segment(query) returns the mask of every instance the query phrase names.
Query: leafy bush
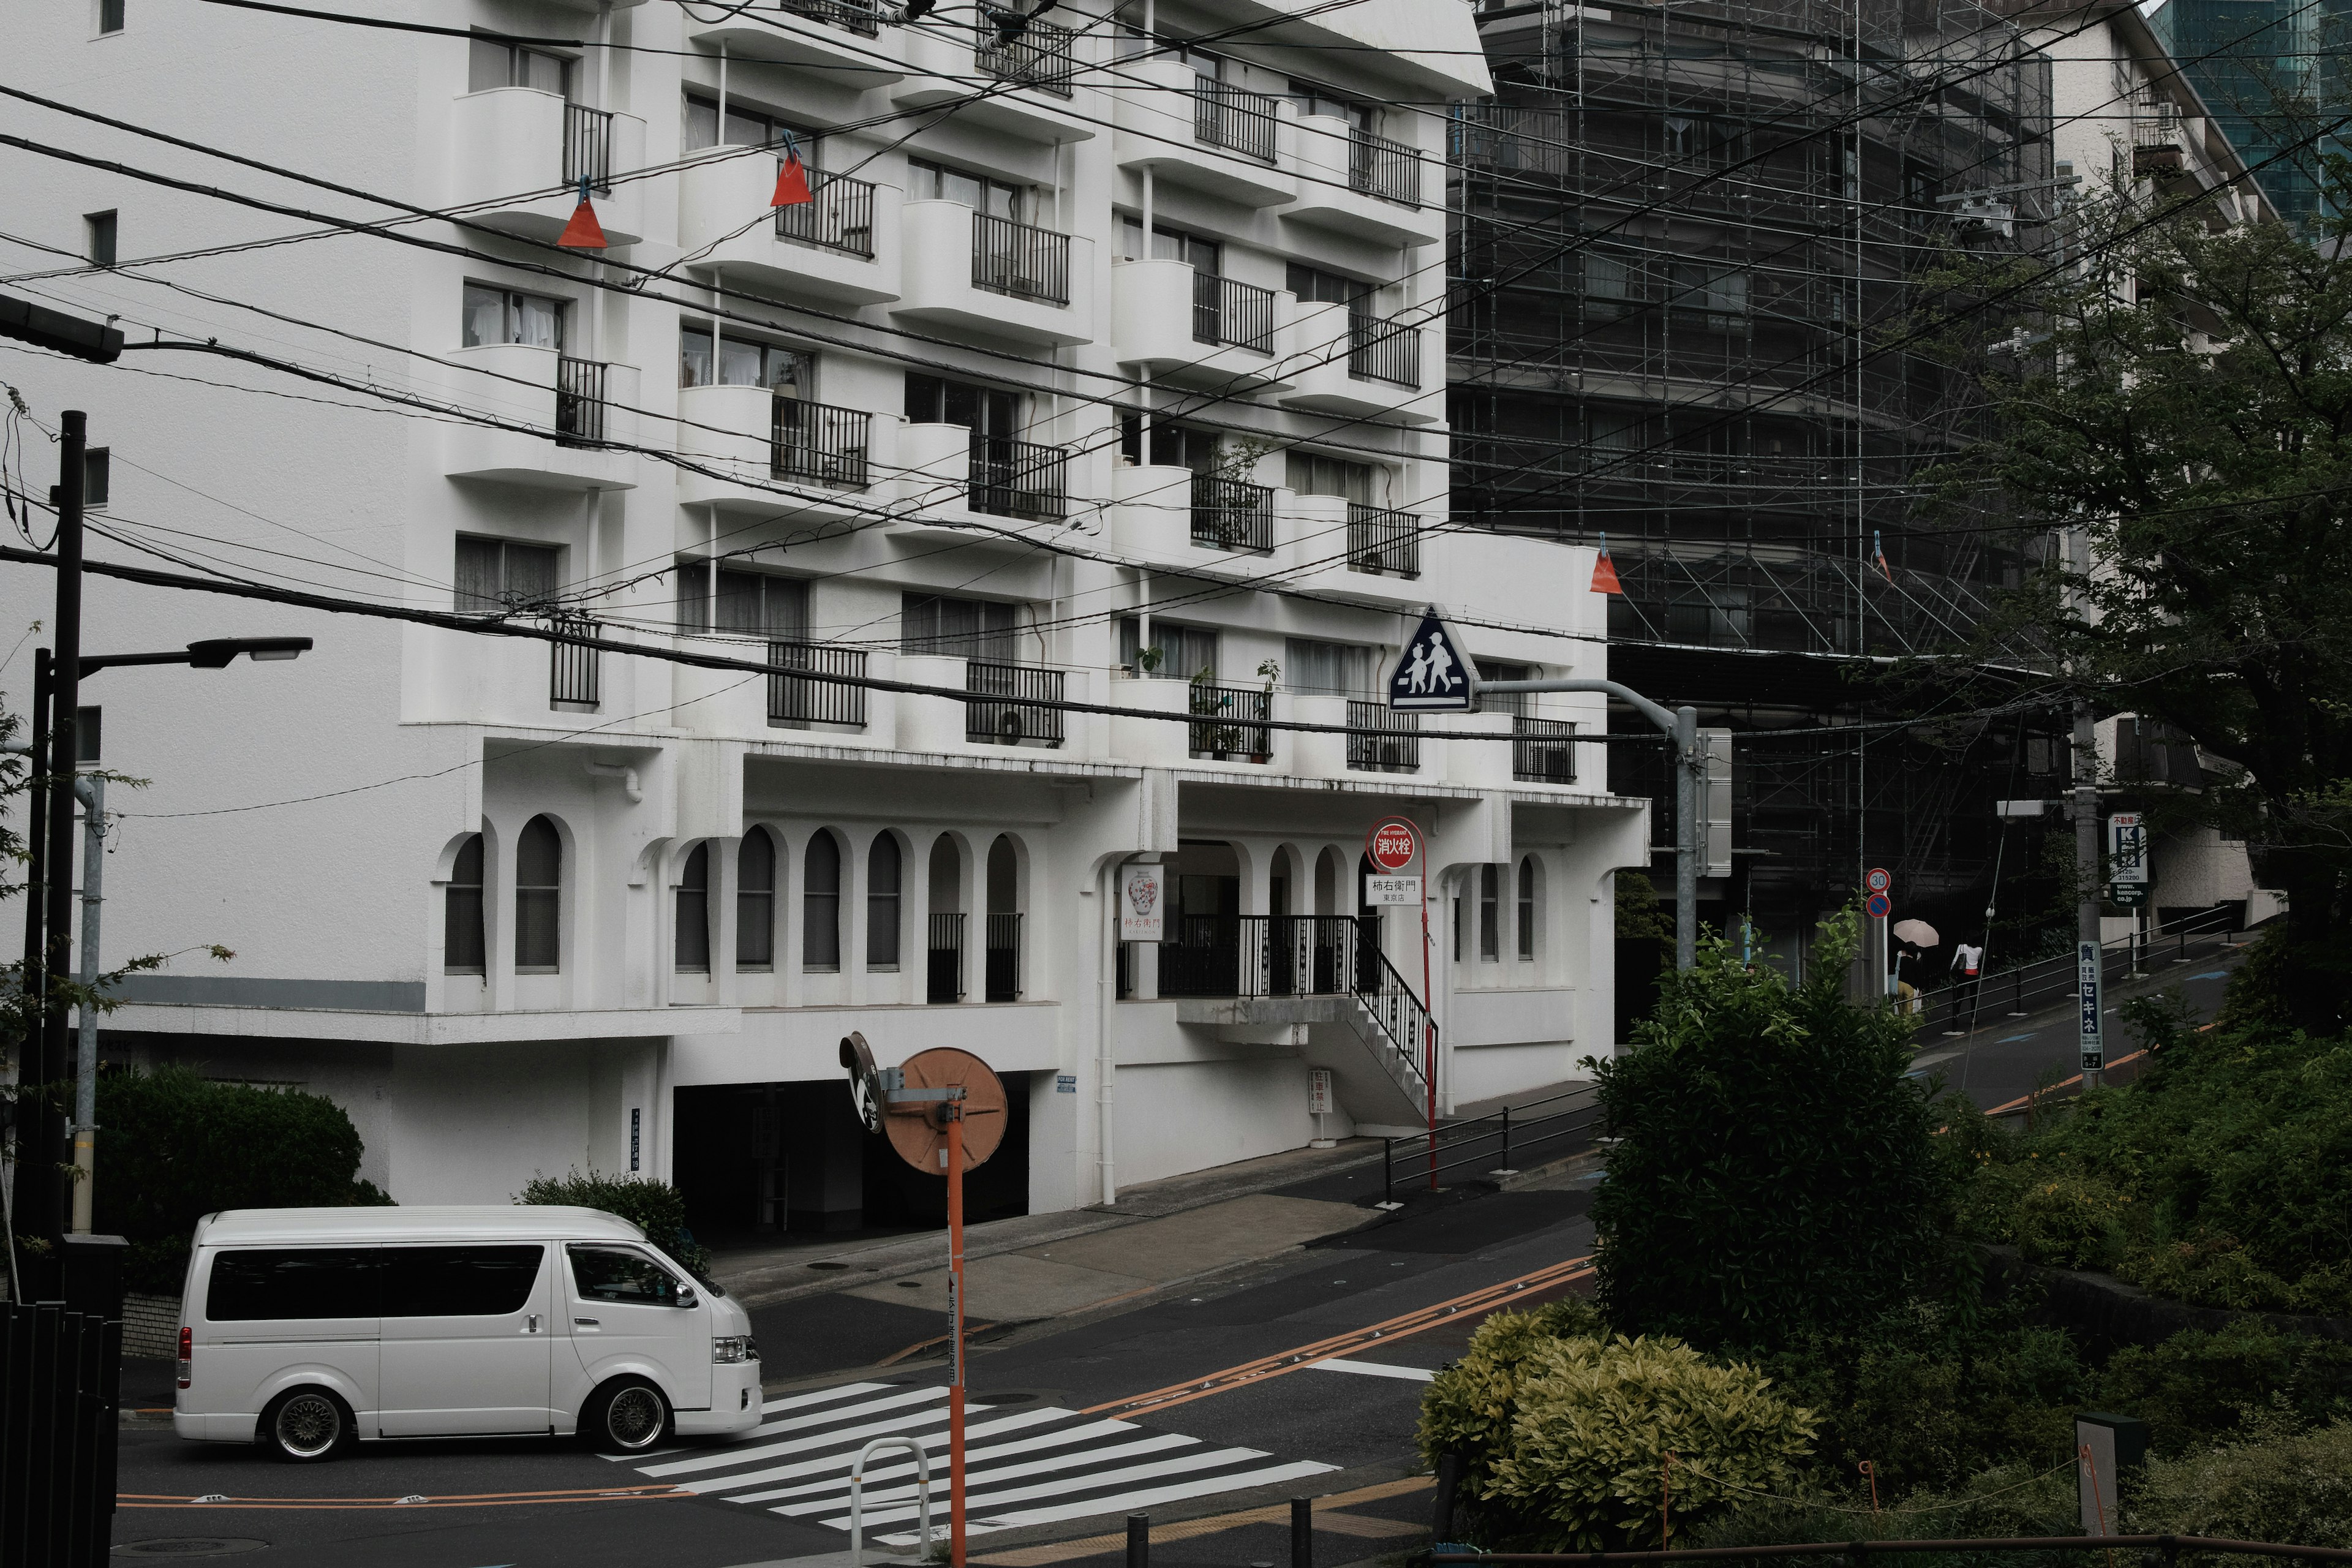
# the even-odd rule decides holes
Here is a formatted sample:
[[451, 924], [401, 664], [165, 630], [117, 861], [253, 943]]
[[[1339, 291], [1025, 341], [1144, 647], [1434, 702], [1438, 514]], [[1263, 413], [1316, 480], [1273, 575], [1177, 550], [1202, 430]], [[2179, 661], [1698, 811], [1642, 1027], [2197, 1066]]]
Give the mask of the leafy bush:
[[1925, 1087], [1910, 1078], [1909, 1023], [1885, 1007], [1851, 1005], [1840, 989], [1857, 941], [1858, 917], [1852, 909], [1824, 923], [1809, 982], [1794, 988], [1769, 966], [1746, 967], [1720, 940], [1702, 942], [1694, 971], [1663, 976], [1660, 1003], [1629, 1053], [1595, 1066], [1601, 1103], [1617, 1142], [1594, 1206], [1602, 1300], [1611, 1323], [1629, 1332], [1674, 1334], [1701, 1345], [1775, 1345], [1864, 1321], [1907, 1298], [1946, 1264], [1941, 1238], [1950, 1184], [1933, 1143], [1937, 1121]]
[[99, 1232], [123, 1235], [131, 1244], [125, 1268], [134, 1290], [176, 1294], [182, 1288], [194, 1226], [206, 1214], [233, 1208], [333, 1206], [391, 1203], [389, 1196], [356, 1176], [363, 1145], [348, 1115], [329, 1098], [306, 1091], [210, 1080], [184, 1067], [147, 1073], [102, 1075], [97, 1089], [97, 1117], [102, 1131], [94, 1196], [93, 1226]]
[[2253, 1441], [2150, 1460], [2141, 1480], [2125, 1489], [2121, 1510], [2126, 1531], [2184, 1534], [2352, 1549], [2352, 1426], [2339, 1422], [2314, 1430], [2297, 1430], [2290, 1421], [2258, 1422]]
[[709, 1256], [686, 1227], [683, 1196], [667, 1183], [650, 1177], [580, 1173], [575, 1167], [564, 1178], [535, 1177], [513, 1198], [518, 1205], [575, 1206], [598, 1210], [638, 1226], [649, 1240], [709, 1287]]
[[2116, 1352], [2099, 1374], [2094, 1398], [2098, 1407], [2136, 1415], [2148, 1422], [2158, 1452], [2175, 1456], [2284, 1414], [2295, 1421], [2314, 1424], [2352, 1415], [2352, 1345], [2324, 1339], [2283, 1334], [2258, 1321], [2242, 1321], [2216, 1332], [2183, 1331], [2154, 1348], [2126, 1347]]
[[1567, 1338], [1605, 1336], [1606, 1327], [1595, 1307], [1580, 1298], [1570, 1298], [1532, 1313], [1506, 1311], [1490, 1314], [1475, 1332], [1464, 1355], [1438, 1373], [1424, 1394], [1417, 1433], [1421, 1452], [1433, 1467], [1441, 1457], [1451, 1454], [1462, 1459], [1464, 1490], [1473, 1497], [1482, 1495], [1493, 1485], [1493, 1464], [1508, 1450], [1519, 1389], [1529, 1359]]

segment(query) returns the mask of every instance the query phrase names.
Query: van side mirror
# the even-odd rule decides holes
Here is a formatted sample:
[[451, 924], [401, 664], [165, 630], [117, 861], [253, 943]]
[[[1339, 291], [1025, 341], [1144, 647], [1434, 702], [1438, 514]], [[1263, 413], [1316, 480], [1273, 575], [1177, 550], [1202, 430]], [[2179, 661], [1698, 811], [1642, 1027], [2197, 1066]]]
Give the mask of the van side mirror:
[[698, 1294], [689, 1286], [680, 1285], [673, 1305], [684, 1309], [697, 1308], [700, 1303]]

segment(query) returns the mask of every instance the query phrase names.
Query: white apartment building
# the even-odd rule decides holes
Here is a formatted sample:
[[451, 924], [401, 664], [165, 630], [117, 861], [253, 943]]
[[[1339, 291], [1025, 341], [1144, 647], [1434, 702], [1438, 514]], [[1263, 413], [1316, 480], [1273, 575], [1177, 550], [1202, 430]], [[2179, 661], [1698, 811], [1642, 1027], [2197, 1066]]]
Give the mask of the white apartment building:
[[[86, 682], [121, 815], [107, 870], [106, 954], [173, 953], [105, 1023], [108, 1060], [311, 1088], [348, 1108], [367, 1144], [363, 1173], [404, 1202], [501, 1201], [536, 1173], [634, 1171], [677, 1179], [708, 1234], [848, 1226], [936, 1213], [938, 1195], [854, 1126], [835, 1046], [858, 1029], [886, 1066], [934, 1045], [968, 1048], [1005, 1076], [1014, 1109], [1003, 1152], [975, 1179], [978, 1213], [1071, 1207], [1131, 1183], [1423, 1118], [1420, 1007], [1438, 1025], [1437, 1091], [1450, 1104], [1559, 1081], [1612, 1047], [1612, 870], [1647, 863], [1645, 806], [1607, 793], [1601, 699], [1560, 697], [1411, 724], [1371, 699], [1426, 604], [1444, 609], [1488, 674], [1602, 675], [1604, 621], [1588, 551], [1445, 529], [1444, 106], [1488, 86], [1469, 9], [1450, 0], [1085, 0], [1010, 38], [966, 8], [913, 23], [853, 0], [577, 5], [549, 0], [425, 0], [369, 10], [446, 32], [375, 30], [224, 7], [94, 0], [21, 17], [11, 76], [73, 105], [347, 188], [339, 193], [16, 101], [0, 113], [20, 136], [383, 230], [358, 234], [30, 153], [0, 152], [11, 287], [149, 339], [213, 340], [280, 363], [139, 349], [105, 370], [0, 346], [0, 369], [43, 421], [86, 407], [107, 479], [90, 552], [409, 606], [512, 618], [873, 684], [772, 676], [91, 579], [85, 650], [171, 647], [203, 636], [307, 632], [318, 647], [293, 665], [109, 670]], [[1431, 914], [1362, 908], [1365, 832], [1398, 814], [1427, 834]], [[1163, 867], [1168, 942], [1117, 943], [1108, 909], [1122, 865]], [[1, 579], [16, 627], [47, 616], [50, 574], [18, 567]], [[609, 247], [551, 251], [585, 187]], [[813, 201], [771, 208], [785, 151], [806, 167]], [[21, 710], [32, 636], [0, 677]], [[1330, 1072], [1336, 1110], [1309, 1117], [1314, 1069]], [[55, 459], [36, 437], [25, 474], [46, 486]]]

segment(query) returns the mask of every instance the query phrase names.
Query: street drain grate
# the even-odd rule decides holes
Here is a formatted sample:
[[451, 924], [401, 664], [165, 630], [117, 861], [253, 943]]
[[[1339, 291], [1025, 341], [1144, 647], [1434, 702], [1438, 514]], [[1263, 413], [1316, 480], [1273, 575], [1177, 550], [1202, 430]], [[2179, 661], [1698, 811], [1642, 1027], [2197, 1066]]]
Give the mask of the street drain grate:
[[258, 1539], [244, 1538], [194, 1537], [191, 1538], [160, 1538], [123, 1543], [111, 1548], [110, 1554], [128, 1557], [189, 1558], [226, 1556], [265, 1549], [268, 1543]]

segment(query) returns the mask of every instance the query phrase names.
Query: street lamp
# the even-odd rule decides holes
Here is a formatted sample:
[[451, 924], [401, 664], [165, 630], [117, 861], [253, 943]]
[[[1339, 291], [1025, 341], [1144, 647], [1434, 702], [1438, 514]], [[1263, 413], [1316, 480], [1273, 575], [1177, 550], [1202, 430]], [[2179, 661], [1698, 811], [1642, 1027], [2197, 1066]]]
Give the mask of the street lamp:
[[224, 668], [242, 653], [256, 662], [292, 660], [314, 646], [312, 638], [302, 637], [202, 639], [178, 650], [136, 654], [82, 656], [79, 663], [83, 677], [106, 668], [122, 666], [185, 664], [197, 668]]

